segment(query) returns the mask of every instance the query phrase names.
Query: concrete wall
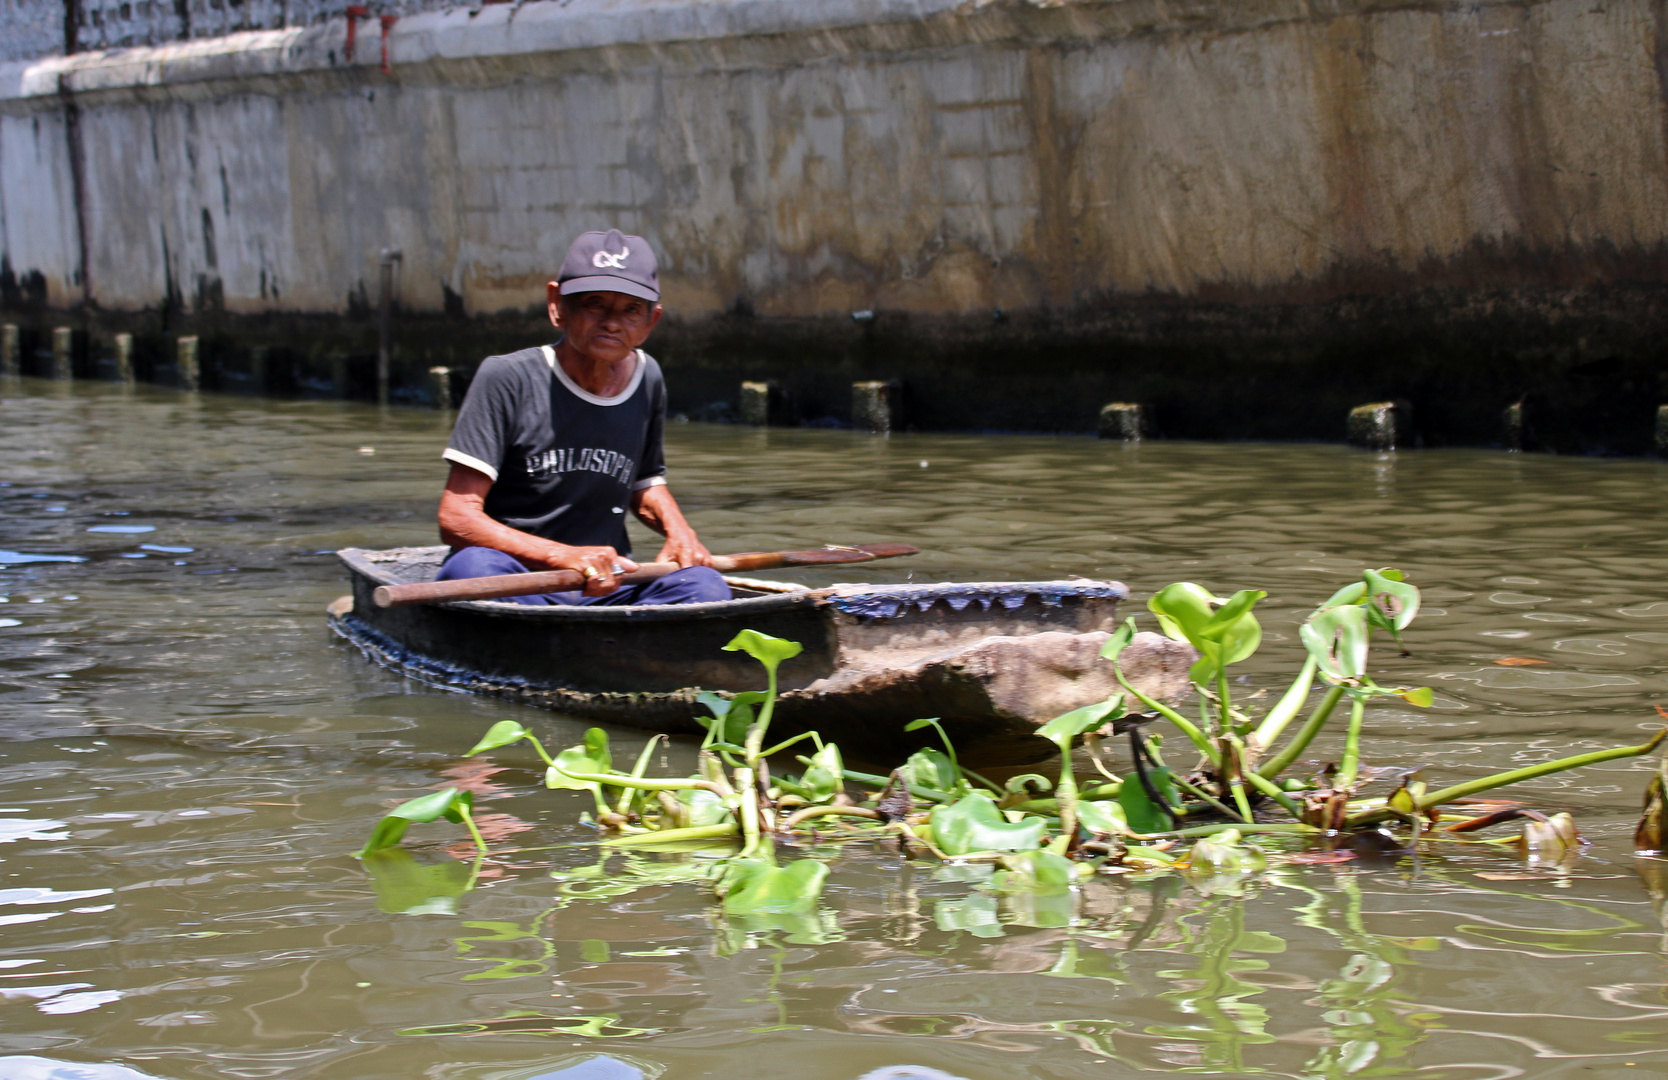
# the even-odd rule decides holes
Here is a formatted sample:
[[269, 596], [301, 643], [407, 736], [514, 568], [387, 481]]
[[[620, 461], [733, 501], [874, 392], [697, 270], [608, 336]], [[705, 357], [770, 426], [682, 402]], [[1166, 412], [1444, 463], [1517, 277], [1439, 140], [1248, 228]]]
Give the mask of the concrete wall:
[[1668, 185], [1662, 0], [1527, 0], [1441, 4], [1403, 0], [556, 0], [409, 14], [392, 25], [384, 74], [378, 23], [360, 20], [351, 60], [345, 21], [0, 66], [0, 235], [10, 307], [85, 307], [108, 325], [148, 312], [159, 328], [205, 326], [226, 339], [297, 332], [297, 319], [362, 316], [374, 298], [378, 250], [402, 249], [399, 297], [415, 360], [471, 361], [483, 341], [535, 339], [542, 286], [573, 233], [609, 223], [648, 236], [661, 251], [669, 321], [656, 347], [683, 364], [673, 390], [696, 409], [750, 376], [788, 380], [805, 416], [837, 415], [850, 378], [903, 376], [922, 425], [1088, 430], [1102, 400], [1142, 397], [1172, 434], [1328, 437], [1342, 431], [1341, 408], [1376, 395], [1412, 397], [1431, 440], [1488, 441], [1502, 406], [1526, 395], [1537, 404], [1547, 445], [1639, 449], [1651, 434], [1622, 398], [1654, 409], [1662, 384]]

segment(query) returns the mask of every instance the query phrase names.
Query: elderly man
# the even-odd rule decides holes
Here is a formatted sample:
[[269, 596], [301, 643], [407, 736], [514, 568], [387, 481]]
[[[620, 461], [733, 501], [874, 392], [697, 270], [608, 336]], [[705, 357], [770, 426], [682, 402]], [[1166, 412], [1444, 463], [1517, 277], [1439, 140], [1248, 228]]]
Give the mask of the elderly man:
[[[587, 579], [583, 593], [555, 593], [512, 598], [523, 604], [670, 604], [728, 600], [731, 594], [666, 485], [662, 439], [666, 406], [664, 382], [656, 361], [639, 349], [661, 318], [656, 258], [644, 239], [613, 231], [585, 233], [573, 243], [555, 281], [547, 283], [548, 316], [562, 333], [556, 344], [485, 359], [474, 378], [443, 456], [453, 464], [438, 510], [441, 538], [453, 549], [437, 577], [442, 580], [551, 569], [576, 569]], [[651, 582], [621, 586], [620, 574], [634, 570], [625, 521], [626, 508], [666, 539], [657, 561], [678, 563], [680, 570]]]

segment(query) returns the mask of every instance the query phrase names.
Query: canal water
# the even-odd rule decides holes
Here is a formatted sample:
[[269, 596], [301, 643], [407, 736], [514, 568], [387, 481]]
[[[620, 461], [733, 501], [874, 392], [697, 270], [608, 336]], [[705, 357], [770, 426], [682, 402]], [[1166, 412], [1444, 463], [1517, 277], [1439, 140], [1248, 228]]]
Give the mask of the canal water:
[[[458, 757], [493, 720], [516, 718], [559, 747], [579, 740], [584, 724], [402, 681], [329, 635], [323, 608], [345, 590], [334, 548], [431, 543], [447, 417], [417, 411], [23, 381], [0, 391], [0, 1060], [0, 1078], [294, 1078], [478, 1080], [789, 1077], [795, 1080], [1097, 1078], [1200, 1072], [1237, 1077], [1612, 1078], [1662, 1073], [1668, 1061], [1661, 864], [1638, 865], [1628, 840], [1651, 762], [1624, 760], [1524, 786], [1538, 806], [1573, 810], [1592, 846], [1568, 865], [1533, 869], [1510, 847], [1428, 843], [1421, 853], [1279, 867], [1228, 889], [1136, 875], [1092, 880], [1072, 908], [981, 892], [966, 877], [870, 843], [815, 848], [832, 872], [818, 913], [770, 925], [722, 918], [686, 856], [599, 856], [576, 794], [542, 791], [527, 752]], [[674, 489], [714, 551], [899, 539], [926, 549], [914, 560], [797, 575], [804, 582], [1112, 577], [1128, 583], [1138, 602], [1171, 580], [1267, 589], [1264, 650], [1246, 668], [1252, 693], [1296, 669], [1298, 619], [1365, 566], [1397, 565], [1425, 592], [1406, 658], [1381, 650], [1378, 680], [1435, 688], [1432, 709], [1380, 706], [1368, 712], [1368, 761], [1442, 782], [1645, 738], [1668, 699], [1668, 465], [1454, 450], [1375, 455], [1322, 445], [1113, 444], [1074, 438], [893, 435], [674, 424], [667, 439]], [[473, 884], [456, 826], [414, 827], [410, 859], [370, 877], [351, 854], [387, 807], [446, 783], [471, 787], [497, 848]], [[616, 729], [616, 753], [636, 751], [644, 737]], [[660, 759], [676, 770], [691, 754], [678, 744]]]

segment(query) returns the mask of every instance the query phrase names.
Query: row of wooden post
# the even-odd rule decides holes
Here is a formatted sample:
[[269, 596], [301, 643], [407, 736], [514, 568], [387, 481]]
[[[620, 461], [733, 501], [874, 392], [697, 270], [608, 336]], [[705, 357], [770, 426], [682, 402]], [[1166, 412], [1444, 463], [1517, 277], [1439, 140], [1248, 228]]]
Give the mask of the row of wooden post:
[[[902, 427], [902, 396], [900, 383], [894, 380], [855, 381], [852, 385], [852, 423], [855, 428], [879, 434], [887, 434]], [[743, 381], [741, 385], [737, 412], [741, 423], [754, 426], [776, 426], [789, 423], [791, 415], [789, 398], [781, 386], [773, 381]]]
[[[176, 339], [176, 360], [180, 385], [183, 389], [194, 390], [200, 387], [199, 340], [197, 336], [183, 336]], [[55, 380], [69, 380], [73, 378], [73, 327], [55, 327], [51, 332], [51, 358], [50, 377]], [[0, 377], [16, 378], [21, 375], [21, 335], [17, 324], [0, 324]], [[129, 384], [136, 382], [133, 360], [133, 334], [124, 332], [113, 335], [116, 381]]]
[[[198, 336], [188, 335], [175, 338], [175, 360], [179, 388], [189, 391], [201, 389], [202, 375]], [[51, 330], [51, 355], [50, 378], [57, 380], [68, 380], [74, 378], [73, 357], [74, 331], [72, 327], [56, 327]], [[21, 376], [21, 336], [18, 324], [0, 324], [0, 377], [15, 378]], [[133, 334], [124, 332], [113, 336], [116, 381], [129, 385], [136, 382], [133, 354]], [[438, 366], [429, 369], [431, 403], [440, 410], [453, 407], [452, 372], [449, 367]], [[385, 342], [379, 351], [377, 375], [379, 400], [387, 400], [389, 376], [389, 350]]]
[[[1345, 434], [1349, 444], [1374, 451], [1388, 451], [1407, 446], [1411, 436], [1411, 404], [1398, 400], [1364, 404], [1349, 411]], [[853, 382], [852, 387], [852, 423], [856, 429], [885, 434], [902, 427], [902, 392], [897, 380]], [[773, 381], [745, 381], [741, 383], [738, 413], [742, 423], [757, 426], [775, 426], [789, 422], [788, 398], [781, 385]], [[1152, 428], [1148, 411], [1140, 403], [1116, 402], [1105, 405], [1099, 413], [1098, 437], [1135, 442], [1151, 436]], [[176, 363], [180, 388], [194, 391], [200, 388], [199, 338], [194, 335], [176, 338]], [[57, 326], [51, 331], [52, 379], [72, 379], [73, 328]], [[0, 378], [21, 375], [20, 330], [15, 323], [0, 325]], [[1507, 406], [1502, 415], [1502, 442], [1506, 450], [1524, 450], [1525, 414], [1522, 402]], [[114, 336], [116, 375], [118, 382], [135, 383], [132, 334], [120, 332]], [[453, 405], [451, 368], [440, 366], [429, 368], [431, 402], [437, 408], [450, 409]], [[1653, 446], [1658, 456], [1668, 457], [1668, 404], [1657, 409]], [[388, 374], [385, 348], [378, 367], [379, 399], [386, 400]]]
[[[1405, 399], [1365, 404], [1350, 410], [1347, 420], [1347, 442], [1367, 450], [1389, 451], [1408, 446], [1412, 439], [1412, 407]], [[1508, 451], [1524, 451], [1529, 443], [1525, 404], [1520, 401], [1505, 407], [1501, 415], [1501, 446]], [[1668, 457], [1668, 405], [1658, 405], [1655, 417], [1653, 436], [1653, 450], [1658, 457]]]

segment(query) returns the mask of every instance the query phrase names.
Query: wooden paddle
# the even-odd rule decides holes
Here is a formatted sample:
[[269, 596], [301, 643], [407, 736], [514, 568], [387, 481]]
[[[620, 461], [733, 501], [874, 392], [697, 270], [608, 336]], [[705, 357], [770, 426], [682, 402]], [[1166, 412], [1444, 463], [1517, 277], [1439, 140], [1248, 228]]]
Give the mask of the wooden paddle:
[[[586, 580], [579, 571], [565, 569], [377, 587], [372, 598], [379, 608], [473, 600], [483, 600], [553, 592], [580, 591]], [[821, 549], [781, 552], [760, 552], [712, 556], [713, 568], [725, 573], [803, 566], [865, 562], [878, 559], [918, 554], [920, 549], [900, 542], [849, 546], [828, 546]], [[669, 574], [680, 568], [676, 563], [646, 563], [619, 578], [624, 583], [641, 583]]]

